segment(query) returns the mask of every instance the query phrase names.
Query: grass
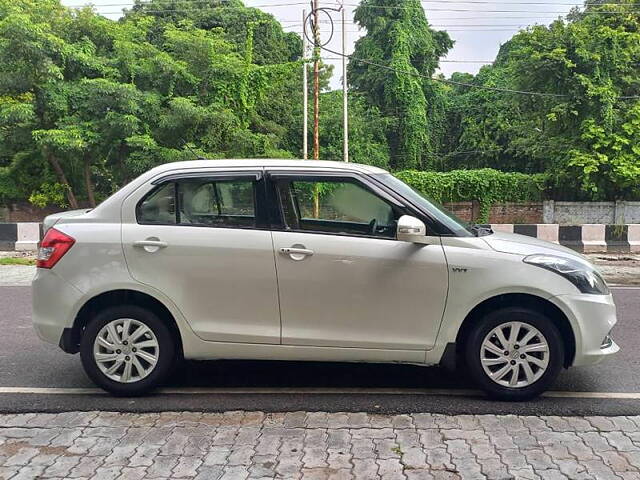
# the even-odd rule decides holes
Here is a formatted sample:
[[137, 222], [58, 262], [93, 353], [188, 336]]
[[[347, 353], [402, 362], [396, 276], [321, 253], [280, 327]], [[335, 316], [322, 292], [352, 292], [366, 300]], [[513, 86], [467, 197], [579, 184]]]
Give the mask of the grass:
[[0, 257], [0, 265], [27, 265], [32, 266], [36, 264], [36, 260], [31, 258], [21, 257]]

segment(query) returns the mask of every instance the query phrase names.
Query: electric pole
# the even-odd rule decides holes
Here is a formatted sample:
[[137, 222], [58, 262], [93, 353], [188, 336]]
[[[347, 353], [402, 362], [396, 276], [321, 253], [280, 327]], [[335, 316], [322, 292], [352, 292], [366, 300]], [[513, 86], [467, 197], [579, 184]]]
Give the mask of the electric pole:
[[313, 0], [313, 25], [314, 47], [314, 112], [313, 148], [313, 160], [319, 160], [319, 68], [320, 46], [319, 17], [318, 12], [319, 4], [319, 0]]
[[342, 77], [343, 89], [343, 156], [344, 162], [349, 162], [349, 149], [348, 126], [348, 103], [347, 70], [346, 41], [345, 16], [345, 7], [343, 3], [341, 12], [342, 14], [342, 67], [343, 73]]
[[307, 54], [307, 38], [305, 21], [306, 23], [306, 10], [303, 10], [302, 20], [303, 32], [302, 38], [303, 42], [303, 133], [303, 159], [308, 159], [308, 79], [307, 62], [306, 64]]

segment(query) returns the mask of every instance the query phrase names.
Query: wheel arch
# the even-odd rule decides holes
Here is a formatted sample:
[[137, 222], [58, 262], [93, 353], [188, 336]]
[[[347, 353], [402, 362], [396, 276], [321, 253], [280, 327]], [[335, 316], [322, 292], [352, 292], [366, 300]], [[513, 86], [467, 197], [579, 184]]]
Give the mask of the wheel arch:
[[561, 309], [550, 301], [536, 295], [517, 293], [509, 293], [499, 295], [486, 299], [477, 305], [467, 314], [458, 331], [456, 338], [456, 353], [461, 353], [471, 330], [477, 321], [490, 311], [510, 307], [521, 307], [530, 309], [545, 315], [553, 320], [561, 335], [565, 349], [565, 359], [564, 366], [569, 367], [574, 361], [576, 350], [576, 338], [569, 319]]
[[174, 316], [164, 303], [151, 295], [137, 290], [125, 289], [116, 289], [103, 292], [91, 298], [85, 302], [78, 312], [71, 328], [66, 329], [61, 340], [61, 348], [68, 353], [78, 353], [80, 342], [84, 330], [92, 316], [103, 309], [116, 305], [135, 305], [150, 310], [167, 324], [173, 337], [176, 341], [177, 352], [182, 358], [183, 352], [182, 336]]

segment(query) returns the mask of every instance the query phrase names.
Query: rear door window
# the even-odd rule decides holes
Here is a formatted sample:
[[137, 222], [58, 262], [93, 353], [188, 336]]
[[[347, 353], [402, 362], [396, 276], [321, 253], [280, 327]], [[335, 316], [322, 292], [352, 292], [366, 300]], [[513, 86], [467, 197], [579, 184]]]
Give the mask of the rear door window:
[[255, 226], [255, 193], [254, 182], [250, 179], [222, 180], [213, 180], [190, 179], [178, 181], [177, 188], [179, 211], [179, 225], [231, 226], [250, 227]]
[[216, 227], [256, 227], [256, 180], [252, 176], [234, 179], [196, 178], [180, 179], [162, 184], [150, 192], [138, 205], [136, 212], [137, 222], [143, 224], [211, 226]]

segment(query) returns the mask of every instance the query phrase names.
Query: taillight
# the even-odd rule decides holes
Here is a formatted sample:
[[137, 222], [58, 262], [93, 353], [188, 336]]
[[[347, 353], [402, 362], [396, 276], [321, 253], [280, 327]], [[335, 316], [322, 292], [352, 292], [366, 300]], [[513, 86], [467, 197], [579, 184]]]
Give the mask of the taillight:
[[50, 228], [45, 235], [38, 252], [36, 267], [42, 268], [51, 269], [66, 253], [73, 245], [75, 243], [75, 239], [53, 228]]

